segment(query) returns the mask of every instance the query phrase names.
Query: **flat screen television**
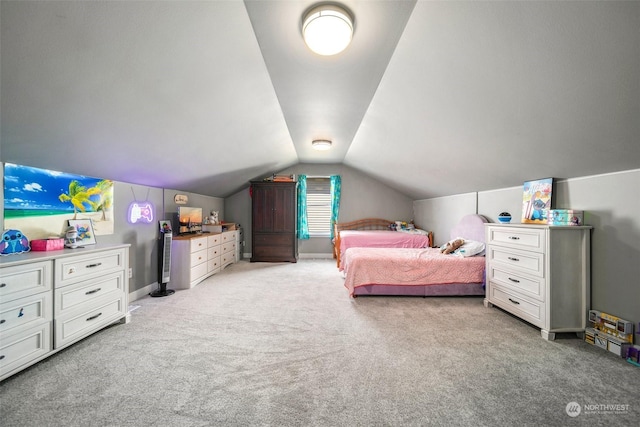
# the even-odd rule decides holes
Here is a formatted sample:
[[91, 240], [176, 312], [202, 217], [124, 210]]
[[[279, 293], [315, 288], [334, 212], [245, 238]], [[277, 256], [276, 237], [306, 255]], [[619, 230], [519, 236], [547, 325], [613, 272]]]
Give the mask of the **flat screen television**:
[[197, 207], [193, 207], [179, 206], [178, 209], [178, 220], [180, 228], [180, 232], [189, 232], [194, 230], [188, 227], [201, 227], [203, 220], [203, 212], [202, 208]]

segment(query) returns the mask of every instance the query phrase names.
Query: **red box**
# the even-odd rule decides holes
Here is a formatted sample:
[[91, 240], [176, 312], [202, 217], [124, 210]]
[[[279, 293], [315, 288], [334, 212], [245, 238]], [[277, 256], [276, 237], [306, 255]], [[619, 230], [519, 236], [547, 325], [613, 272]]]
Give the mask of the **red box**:
[[41, 251], [60, 250], [64, 248], [64, 239], [60, 238], [54, 239], [43, 239], [33, 240], [29, 243], [32, 251]]

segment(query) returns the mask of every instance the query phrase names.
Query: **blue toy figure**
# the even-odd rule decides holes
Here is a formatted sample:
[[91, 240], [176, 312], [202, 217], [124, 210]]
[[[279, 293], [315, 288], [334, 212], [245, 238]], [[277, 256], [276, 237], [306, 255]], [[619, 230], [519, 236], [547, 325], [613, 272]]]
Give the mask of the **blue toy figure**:
[[16, 254], [30, 251], [30, 247], [28, 239], [24, 236], [20, 230], [9, 229], [4, 231], [0, 243], [0, 255], [5, 255]]

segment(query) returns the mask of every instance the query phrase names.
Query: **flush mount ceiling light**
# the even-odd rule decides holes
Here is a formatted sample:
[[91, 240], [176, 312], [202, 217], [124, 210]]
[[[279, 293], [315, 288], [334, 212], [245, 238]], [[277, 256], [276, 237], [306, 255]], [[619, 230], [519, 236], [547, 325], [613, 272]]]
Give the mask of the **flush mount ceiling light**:
[[326, 4], [311, 8], [303, 17], [302, 24], [302, 32], [305, 42], [310, 49], [314, 52], [324, 56], [334, 55], [344, 50], [351, 42], [353, 31], [353, 20], [350, 14], [342, 7], [332, 4]]
[[313, 140], [312, 143], [312, 147], [316, 150], [324, 151], [330, 149], [332, 145], [332, 141], [328, 140]]

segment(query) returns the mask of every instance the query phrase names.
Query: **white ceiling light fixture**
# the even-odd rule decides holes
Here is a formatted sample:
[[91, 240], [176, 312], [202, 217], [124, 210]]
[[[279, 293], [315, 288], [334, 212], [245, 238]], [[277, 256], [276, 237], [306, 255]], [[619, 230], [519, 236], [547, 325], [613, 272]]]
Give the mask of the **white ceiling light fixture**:
[[332, 141], [328, 140], [322, 140], [318, 139], [320, 140], [313, 140], [312, 142], [312, 146], [315, 150], [324, 151], [328, 150], [330, 149], [332, 145]]
[[303, 37], [308, 47], [314, 52], [320, 55], [327, 56], [338, 54], [344, 50], [351, 42], [353, 33], [353, 19], [350, 14], [344, 8], [334, 4], [324, 4], [312, 8], [303, 16], [302, 31]]

